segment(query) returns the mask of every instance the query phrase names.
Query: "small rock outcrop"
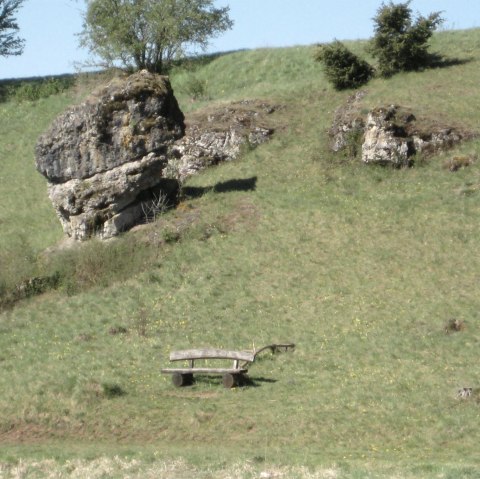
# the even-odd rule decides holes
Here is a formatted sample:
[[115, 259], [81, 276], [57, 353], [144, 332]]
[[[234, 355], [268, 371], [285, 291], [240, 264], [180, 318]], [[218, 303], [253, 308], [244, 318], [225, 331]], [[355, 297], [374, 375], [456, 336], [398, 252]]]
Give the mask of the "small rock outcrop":
[[273, 123], [267, 117], [276, 111], [280, 107], [253, 100], [245, 100], [209, 111], [200, 111], [190, 116], [187, 121], [186, 136], [176, 142], [173, 151], [175, 157], [169, 161], [168, 170], [168, 176], [182, 181], [189, 176], [209, 166], [225, 161], [230, 161], [236, 159], [244, 149], [253, 148], [269, 140], [275, 129], [264, 125]]
[[391, 165], [396, 167], [409, 166], [415, 154], [420, 153], [427, 155], [450, 148], [472, 135], [470, 135], [455, 129], [424, 121], [418, 121], [415, 115], [407, 109], [394, 105], [384, 108], [379, 108], [369, 111], [365, 127], [364, 141], [362, 147], [362, 160], [366, 163], [373, 163], [383, 165]]
[[139, 221], [143, 213], [142, 205], [160, 193], [173, 195], [178, 187], [177, 181], [163, 177], [163, 171], [169, 159], [174, 142], [185, 134], [184, 116], [179, 107], [167, 78], [143, 71], [126, 78], [116, 79], [90, 96], [84, 103], [70, 109], [56, 119], [47, 133], [39, 138], [35, 150], [37, 170], [49, 180], [49, 195], [66, 234], [75, 239], [82, 240], [96, 235], [102, 238], [108, 238], [128, 229]]
[[365, 92], [359, 92], [348, 99], [347, 104], [336, 110], [333, 125], [329, 132], [332, 139], [331, 147], [334, 152], [352, 148], [352, 142], [361, 141], [362, 162], [370, 164], [390, 165], [396, 167], [408, 166], [412, 164], [415, 155], [419, 153], [427, 155], [447, 149], [464, 140], [472, 137], [472, 133], [463, 131], [458, 128], [445, 126], [427, 119], [417, 119], [416, 115], [409, 109], [395, 105], [391, 105], [370, 110], [366, 115], [361, 113], [360, 100], [365, 96]]

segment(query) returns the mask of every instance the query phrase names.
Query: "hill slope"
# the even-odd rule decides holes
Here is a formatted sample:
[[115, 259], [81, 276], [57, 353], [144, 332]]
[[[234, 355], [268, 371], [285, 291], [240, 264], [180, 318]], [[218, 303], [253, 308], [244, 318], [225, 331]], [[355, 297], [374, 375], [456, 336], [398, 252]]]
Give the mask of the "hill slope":
[[[203, 471], [229, 469], [224, 462], [250, 464], [257, 470], [289, 464], [326, 468], [335, 463], [338, 477], [365, 477], [369, 474], [433, 477], [441, 472], [474, 477], [478, 456], [478, 403], [476, 395], [462, 401], [455, 396], [460, 387], [480, 388], [480, 373], [474, 364], [480, 338], [478, 292], [480, 218], [480, 171], [478, 163], [453, 174], [441, 167], [452, 151], [406, 170], [371, 168], [329, 151], [327, 133], [334, 111], [350, 94], [335, 92], [326, 84], [310, 47], [236, 52], [191, 69], [172, 72], [172, 83], [185, 112], [216, 102], [255, 98], [283, 104], [282, 125], [272, 142], [246, 154], [238, 161], [211, 169], [187, 181], [183, 203], [159, 221], [105, 246], [92, 241], [77, 251], [38, 256], [39, 252], [58, 241], [62, 234], [46, 198], [44, 182], [34, 170], [30, 153], [38, 133], [74, 98], [65, 94], [32, 104], [2, 104], [1, 127], [25, 131], [21, 138], [12, 133], [2, 136], [0, 151], [5, 163], [0, 184], [4, 206], [1, 214], [3, 261], [10, 269], [70, 268], [71, 281], [52, 292], [22, 302], [0, 314], [0, 440], [3, 459], [54, 456], [58, 458], [133, 455], [145, 462], [182, 457]], [[434, 38], [434, 48], [456, 60], [450, 67], [371, 81], [364, 107], [398, 103], [433, 118], [443, 118], [477, 131], [480, 30], [441, 33]], [[216, 379], [199, 379], [193, 388], [176, 389], [159, 372], [172, 349], [206, 346], [245, 349], [278, 341], [296, 342], [295, 353], [263, 357], [250, 368], [254, 387], [225, 391]], [[453, 317], [466, 322], [465, 330], [446, 335], [445, 326]], [[204, 100], [190, 101], [192, 81], [202, 85]], [[480, 144], [474, 140], [455, 151], [476, 154]], [[228, 182], [231, 188], [211, 188]], [[361, 52], [362, 42], [352, 45]]]

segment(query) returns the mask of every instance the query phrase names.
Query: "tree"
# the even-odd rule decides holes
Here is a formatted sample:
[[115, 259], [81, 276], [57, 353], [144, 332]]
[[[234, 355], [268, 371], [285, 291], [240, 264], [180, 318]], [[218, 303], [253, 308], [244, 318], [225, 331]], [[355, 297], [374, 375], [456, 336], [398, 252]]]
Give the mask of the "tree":
[[24, 0], [0, 0], [0, 56], [20, 55], [23, 51], [24, 44], [24, 40], [17, 37], [16, 35], [19, 29], [18, 25], [13, 15], [15, 14], [22, 4]]
[[207, 46], [208, 40], [232, 27], [233, 23], [228, 16], [229, 8], [213, 8], [213, 0], [86, 0], [87, 6], [81, 38], [81, 45], [87, 47], [92, 54], [102, 59], [104, 67], [119, 65], [134, 70], [146, 69], [151, 72], [162, 73], [171, 61], [183, 54], [187, 46], [198, 45], [203, 48]]
[[382, 76], [387, 77], [399, 72], [417, 70], [428, 66], [430, 56], [428, 52], [428, 42], [434, 31], [443, 21], [439, 12], [431, 13], [428, 17], [418, 16], [414, 23], [412, 19], [412, 11], [409, 6], [412, 0], [403, 3], [395, 4], [391, 1], [387, 4], [382, 3], [374, 19], [375, 25], [374, 29], [375, 34], [371, 42], [371, 54], [378, 59], [378, 70]]
[[323, 63], [325, 75], [337, 90], [352, 88], [356, 88], [368, 82], [373, 75], [374, 71], [372, 67], [365, 61], [361, 59], [352, 52], [346, 48], [344, 44], [337, 40], [330, 44], [320, 45], [315, 55], [315, 59]]

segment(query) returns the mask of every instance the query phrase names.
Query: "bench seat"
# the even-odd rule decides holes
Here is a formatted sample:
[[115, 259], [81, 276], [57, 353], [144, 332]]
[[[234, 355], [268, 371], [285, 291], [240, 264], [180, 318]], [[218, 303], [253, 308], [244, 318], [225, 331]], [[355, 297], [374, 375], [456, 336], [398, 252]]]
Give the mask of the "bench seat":
[[205, 374], [243, 374], [248, 372], [248, 369], [242, 368], [217, 368], [199, 367], [195, 367], [191, 368], [185, 367], [187, 368], [165, 368], [161, 369], [162, 373], [170, 374], [174, 374], [178, 373], [183, 374], [192, 374], [196, 373]]
[[250, 351], [236, 351], [217, 349], [209, 349], [196, 349], [176, 351], [172, 351], [170, 354], [170, 361], [190, 360], [221, 359], [228, 359], [247, 362], [253, 362], [255, 358], [255, 354]]

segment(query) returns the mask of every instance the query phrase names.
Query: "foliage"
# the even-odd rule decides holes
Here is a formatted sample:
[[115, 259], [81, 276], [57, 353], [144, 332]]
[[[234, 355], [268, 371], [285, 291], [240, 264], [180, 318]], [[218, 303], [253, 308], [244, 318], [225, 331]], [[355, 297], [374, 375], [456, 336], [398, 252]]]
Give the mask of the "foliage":
[[160, 192], [157, 194], [153, 194], [152, 200], [142, 203], [142, 211], [144, 215], [145, 222], [154, 222], [157, 218], [168, 210], [172, 206], [167, 194]]
[[188, 78], [184, 86], [184, 90], [191, 98], [193, 100], [204, 98], [207, 96], [207, 81], [198, 77], [193, 72]]
[[419, 16], [414, 22], [412, 18], [412, 11], [410, 7], [411, 0], [404, 3], [395, 4], [391, 1], [387, 4], [382, 4], [374, 18], [375, 26], [375, 33], [371, 45], [371, 52], [378, 60], [379, 73], [386, 78], [402, 71], [418, 70], [427, 66], [429, 62], [428, 42], [436, 28], [443, 22], [439, 12], [432, 13], [427, 17]]
[[212, 0], [87, 0], [87, 9], [85, 14], [83, 31], [81, 35], [81, 44], [89, 49], [91, 53], [98, 57], [108, 66], [119, 64], [130, 69], [145, 69], [157, 73], [163, 73], [171, 61], [183, 55], [186, 47], [196, 45], [205, 48], [210, 38], [229, 29], [233, 24], [228, 15], [229, 7], [214, 8]]
[[18, 102], [30, 101], [34, 101], [64, 92], [68, 90], [73, 86], [74, 82], [73, 76], [67, 76], [63, 77], [59, 77], [43, 78], [39, 80], [30, 80], [11, 83], [6, 86], [6, 98], [14, 100]]
[[24, 40], [19, 38], [16, 36], [19, 29], [17, 22], [13, 16], [23, 3], [23, 0], [0, 0], [0, 56], [4, 56], [19, 55], [23, 52]]
[[368, 82], [373, 74], [373, 68], [365, 61], [361, 59], [345, 47], [345, 45], [338, 40], [330, 44], [320, 45], [315, 55], [315, 59], [323, 63], [325, 74], [327, 78], [337, 90], [341, 90], [351, 88], [356, 88]]

